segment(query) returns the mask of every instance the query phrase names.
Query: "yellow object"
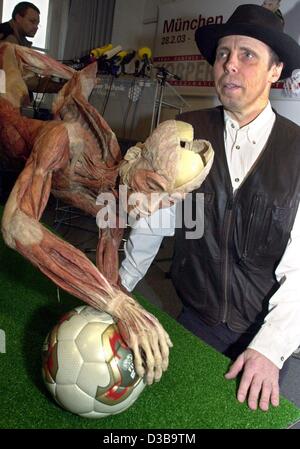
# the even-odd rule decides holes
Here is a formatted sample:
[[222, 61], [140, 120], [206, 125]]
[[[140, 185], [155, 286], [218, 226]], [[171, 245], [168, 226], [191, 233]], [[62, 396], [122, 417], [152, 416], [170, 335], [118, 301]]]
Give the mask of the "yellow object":
[[193, 126], [185, 122], [181, 121], [176, 121], [177, 135], [178, 133], [181, 142], [187, 142], [189, 143], [193, 141], [194, 137], [194, 133]]
[[192, 151], [183, 148], [177, 150], [179, 153], [179, 157], [175, 181], [175, 188], [179, 187], [187, 183], [200, 174], [204, 167], [203, 161], [200, 156], [196, 153]]
[[96, 58], [97, 58], [101, 57], [104, 53], [112, 49], [113, 47], [113, 45], [112, 44], [108, 44], [102, 47], [99, 47], [92, 50], [91, 49], [90, 55]]
[[138, 57], [139, 59], [143, 59], [145, 55], [149, 59], [151, 59], [152, 53], [151, 49], [147, 47], [143, 47], [138, 50]]
[[99, 49], [93, 49], [92, 51], [91, 49], [90, 56], [91, 56], [95, 58], [97, 58], [98, 50]]
[[175, 188], [179, 187], [183, 185], [191, 180], [199, 174], [204, 169], [204, 165], [200, 156], [196, 153], [189, 149], [192, 145], [194, 137], [194, 131], [193, 126], [185, 122], [181, 121], [176, 121], [176, 128], [178, 137], [181, 143], [184, 143], [185, 147], [178, 149], [179, 156], [178, 161], [175, 182]]
[[123, 50], [118, 53], [118, 57], [122, 59], [121, 60], [126, 56], [127, 56], [128, 52], [124, 50]]

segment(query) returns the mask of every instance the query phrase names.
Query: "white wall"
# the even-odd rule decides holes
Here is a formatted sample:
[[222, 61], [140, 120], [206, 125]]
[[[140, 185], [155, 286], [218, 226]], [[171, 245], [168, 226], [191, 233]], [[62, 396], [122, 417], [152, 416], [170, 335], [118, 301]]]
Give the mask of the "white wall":
[[283, 99], [279, 100], [276, 98], [272, 98], [272, 93], [271, 95], [271, 103], [274, 109], [280, 114], [300, 125], [300, 97], [294, 98]]
[[129, 48], [136, 49], [140, 44], [140, 39], [143, 34], [143, 18], [146, 0], [116, 0], [114, 21], [112, 35], [112, 45], [121, 45], [125, 49]]
[[125, 48], [131, 48], [136, 49], [142, 46], [148, 46], [153, 49], [154, 43], [159, 4], [171, 3], [177, 0], [116, 0], [115, 9], [115, 14], [112, 37], [112, 43], [116, 45], [121, 45]]

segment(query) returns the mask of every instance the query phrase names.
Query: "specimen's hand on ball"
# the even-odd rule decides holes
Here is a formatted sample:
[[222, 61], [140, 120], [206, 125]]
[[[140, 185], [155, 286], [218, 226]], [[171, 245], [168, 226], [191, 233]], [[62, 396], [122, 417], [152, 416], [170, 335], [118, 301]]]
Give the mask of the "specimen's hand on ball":
[[124, 340], [133, 352], [134, 356], [134, 363], [136, 371], [139, 376], [145, 376], [147, 384], [151, 384], [155, 381], [159, 381], [163, 372], [167, 370], [169, 361], [169, 348], [173, 346], [169, 336], [155, 317], [136, 302], [134, 299], [124, 295], [113, 300], [109, 304], [107, 311], [109, 313], [118, 319], [118, 328]]

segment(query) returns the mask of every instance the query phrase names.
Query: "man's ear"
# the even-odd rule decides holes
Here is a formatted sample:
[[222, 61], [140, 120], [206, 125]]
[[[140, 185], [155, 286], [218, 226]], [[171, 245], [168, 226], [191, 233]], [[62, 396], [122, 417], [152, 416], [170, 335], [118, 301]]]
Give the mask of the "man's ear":
[[283, 68], [284, 65], [283, 62], [278, 63], [280, 64], [274, 64], [271, 70], [271, 83], [273, 83], [277, 82], [280, 78]]
[[15, 19], [14, 19], [16, 23], [19, 23], [20, 21], [20, 17], [22, 20], [22, 16], [20, 14], [16, 14]]

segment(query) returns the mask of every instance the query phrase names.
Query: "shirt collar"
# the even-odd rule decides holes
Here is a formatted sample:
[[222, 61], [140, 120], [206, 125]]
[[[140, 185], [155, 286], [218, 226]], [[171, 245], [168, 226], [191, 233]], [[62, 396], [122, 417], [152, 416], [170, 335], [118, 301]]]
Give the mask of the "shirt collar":
[[269, 101], [265, 108], [253, 121], [246, 125], [241, 128], [240, 127], [237, 121], [233, 119], [224, 108], [224, 118], [226, 133], [230, 133], [233, 129], [236, 133], [238, 131], [246, 133], [248, 139], [251, 144], [259, 140], [261, 136], [265, 134], [266, 127], [272, 127], [275, 120], [275, 114], [273, 110]]

